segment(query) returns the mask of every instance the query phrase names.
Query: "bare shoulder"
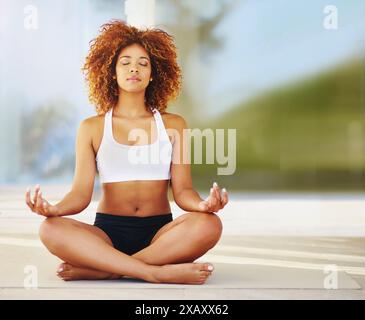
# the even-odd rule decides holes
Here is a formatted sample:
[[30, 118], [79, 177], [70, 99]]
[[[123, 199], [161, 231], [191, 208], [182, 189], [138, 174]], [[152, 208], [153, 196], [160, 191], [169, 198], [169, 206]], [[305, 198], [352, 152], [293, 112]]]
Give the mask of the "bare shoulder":
[[105, 116], [106, 115], [95, 115], [84, 119], [83, 121], [85, 121], [91, 124], [99, 122], [103, 120]]
[[81, 121], [79, 129], [83, 136], [84, 135], [88, 137], [86, 138], [90, 141], [94, 151], [95, 156], [96, 154], [101, 142], [104, 123], [104, 115], [96, 115], [84, 119]]
[[166, 127], [171, 128], [177, 129], [182, 127], [186, 127], [187, 125], [187, 123], [184, 117], [180, 115], [172, 113], [164, 112], [166, 113], [161, 114], [162, 117]]
[[101, 127], [99, 126], [103, 126], [104, 120], [104, 115], [97, 115], [93, 116], [83, 119], [80, 125], [82, 125], [88, 128], [90, 133], [94, 133], [96, 131]]

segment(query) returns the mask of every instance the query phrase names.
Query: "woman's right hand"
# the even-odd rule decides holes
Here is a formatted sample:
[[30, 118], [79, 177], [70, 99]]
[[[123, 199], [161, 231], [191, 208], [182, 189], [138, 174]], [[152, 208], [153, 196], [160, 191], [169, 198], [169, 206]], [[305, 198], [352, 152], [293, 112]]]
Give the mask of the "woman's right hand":
[[32, 210], [30, 211], [37, 213], [38, 215], [42, 215], [47, 217], [58, 216], [59, 214], [59, 210], [56, 205], [51, 205], [48, 201], [43, 198], [42, 199], [42, 194], [40, 190], [40, 186], [36, 184], [35, 193], [35, 194], [33, 198], [33, 203], [31, 200], [31, 192], [30, 188], [27, 189], [26, 194], [26, 202], [27, 206]]

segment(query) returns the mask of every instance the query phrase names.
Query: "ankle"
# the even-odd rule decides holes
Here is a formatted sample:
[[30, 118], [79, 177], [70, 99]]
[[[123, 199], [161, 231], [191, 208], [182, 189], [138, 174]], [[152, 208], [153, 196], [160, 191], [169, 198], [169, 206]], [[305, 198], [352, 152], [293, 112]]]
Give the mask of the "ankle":
[[149, 282], [156, 283], [161, 283], [160, 276], [162, 270], [162, 266], [159, 266], [149, 265], [146, 274], [146, 278], [145, 280]]

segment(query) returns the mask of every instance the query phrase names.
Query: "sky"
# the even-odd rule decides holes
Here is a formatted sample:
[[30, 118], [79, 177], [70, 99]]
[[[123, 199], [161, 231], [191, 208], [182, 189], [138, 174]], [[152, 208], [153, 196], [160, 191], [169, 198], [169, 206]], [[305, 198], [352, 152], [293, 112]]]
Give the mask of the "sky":
[[[218, 36], [225, 38], [224, 49], [212, 57], [211, 64], [207, 70], [207, 79], [211, 79], [208, 86], [208, 95], [211, 99], [210, 108], [214, 114], [218, 114], [231, 106], [236, 102], [252, 97], [268, 89], [298, 80], [332, 67], [357, 55], [365, 55], [365, 1], [359, 0], [344, 1], [334, 0], [329, 1], [315, 0], [298, 1], [284, 0], [239, 1], [239, 6], [228, 15], [215, 31]], [[323, 11], [324, 7], [329, 4], [336, 5], [338, 14], [338, 30], [328, 30], [323, 27], [323, 20], [326, 15]], [[226, 34], [232, 34], [229, 38]]]
[[[365, 0], [305, 0], [241, 0], [233, 11], [226, 16], [214, 31], [217, 37], [223, 37], [224, 43], [223, 49], [212, 53], [208, 65], [198, 61], [204, 76], [205, 86], [203, 95], [212, 117], [218, 115], [237, 103], [273, 88], [322, 71], [365, 51]], [[0, 0], [0, 36], [3, 42], [9, 45], [2, 47], [1, 57], [2, 71], [7, 83], [3, 90], [12, 90], [15, 95], [24, 94], [25, 99], [29, 105], [36, 106], [48, 97], [63, 98], [79, 106], [83, 117], [94, 112], [92, 108], [87, 109], [87, 94], [80, 69], [88, 49], [88, 43], [98, 32], [99, 25], [114, 17], [125, 18], [122, 0], [117, 7], [105, 7], [101, 10], [90, 1], [76, 3], [71, 0], [59, 0], [50, 2], [38, 0], [33, 1], [39, 12], [39, 29], [35, 31], [25, 30], [23, 26], [24, 15], [23, 8], [30, 3], [24, 0], [19, 0], [15, 3], [9, 0]], [[204, 0], [200, 1], [186, 0], [186, 4], [195, 8], [200, 18], [210, 17], [219, 6], [219, 0]], [[323, 29], [324, 8], [329, 2], [338, 8], [338, 30]], [[199, 89], [192, 94], [202, 95]]]
[[[204, 81], [204, 87], [201, 91], [198, 85], [202, 79], [197, 77], [197, 85], [192, 85], [193, 91], [186, 93], [204, 97], [208, 110], [207, 117], [213, 117], [225, 112], [236, 103], [244, 101], [273, 88], [285, 85], [331, 68], [356, 56], [365, 55], [365, 0], [238, 0], [238, 6], [224, 18], [214, 31], [216, 35], [225, 41], [222, 49], [212, 53], [208, 64], [200, 60], [187, 64], [194, 68], [198, 66]], [[102, 2], [94, 0], [54, 0], [50, 1], [42, 0], [0, 0], [0, 116], [0, 141], [6, 141], [12, 154], [19, 149], [19, 117], [23, 109], [35, 109], [49, 102], [58, 101], [61, 107], [66, 103], [76, 107], [79, 113], [75, 115], [75, 122], [95, 114], [94, 108], [89, 102], [83, 76], [80, 69], [89, 48], [89, 41], [95, 37], [101, 24], [113, 18], [125, 18], [123, 11], [123, 2]], [[185, 4], [198, 9], [198, 18], [209, 18], [219, 6], [220, 0], [185, 0]], [[326, 30], [322, 24], [326, 14], [322, 11], [327, 4], [335, 5], [338, 10], [338, 30]], [[25, 8], [29, 3], [38, 9], [39, 28], [35, 30], [24, 29]], [[13, 158], [9, 158], [4, 170], [15, 167]], [[166, 22], [170, 18], [168, 9], [164, 16]], [[190, 56], [194, 59], [202, 56], [196, 55]]]

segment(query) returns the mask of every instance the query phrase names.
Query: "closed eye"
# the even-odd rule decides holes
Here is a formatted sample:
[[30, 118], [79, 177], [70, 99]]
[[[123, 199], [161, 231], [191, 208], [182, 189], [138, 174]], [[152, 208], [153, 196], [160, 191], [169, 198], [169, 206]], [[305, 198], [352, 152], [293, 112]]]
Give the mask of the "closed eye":
[[[128, 65], [130, 63], [122, 63], [122, 65]], [[147, 64], [139, 64], [142, 66], [147, 66]]]

